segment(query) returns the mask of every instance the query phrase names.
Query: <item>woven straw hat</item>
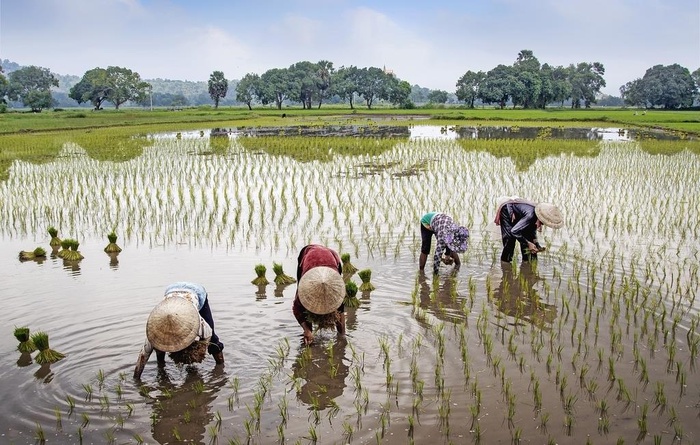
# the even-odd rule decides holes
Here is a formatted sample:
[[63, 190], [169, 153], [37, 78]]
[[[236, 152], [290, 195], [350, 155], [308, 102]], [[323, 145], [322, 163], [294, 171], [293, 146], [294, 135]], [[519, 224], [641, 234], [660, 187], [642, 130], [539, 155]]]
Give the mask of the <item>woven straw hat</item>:
[[345, 284], [341, 276], [336, 269], [324, 266], [318, 266], [307, 271], [301, 278], [298, 285], [297, 292], [302, 305], [309, 311], [315, 314], [322, 315], [330, 313], [338, 309], [344, 301], [345, 293]]
[[198, 312], [191, 302], [183, 298], [171, 297], [163, 299], [151, 312], [146, 323], [146, 337], [155, 349], [166, 352], [174, 352], [182, 350], [191, 344], [196, 338], [200, 330], [200, 317]]
[[554, 229], [558, 229], [564, 226], [564, 220], [562, 215], [559, 209], [555, 205], [548, 203], [538, 203], [535, 208], [535, 212], [537, 217], [544, 225]]

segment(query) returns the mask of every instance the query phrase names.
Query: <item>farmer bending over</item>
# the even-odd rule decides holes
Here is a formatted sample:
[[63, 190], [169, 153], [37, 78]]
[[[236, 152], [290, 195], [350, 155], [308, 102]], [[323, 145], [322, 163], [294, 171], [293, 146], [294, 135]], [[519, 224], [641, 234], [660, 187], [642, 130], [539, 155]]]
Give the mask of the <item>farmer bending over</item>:
[[317, 324], [319, 329], [335, 327], [339, 335], [344, 335], [345, 331], [344, 299], [346, 294], [345, 284], [342, 278], [342, 264], [338, 253], [331, 249], [320, 245], [311, 244], [302, 248], [298, 256], [297, 279], [298, 285], [292, 308], [294, 316], [303, 329], [304, 344], [310, 344], [313, 340], [313, 323]]
[[224, 346], [214, 331], [214, 324], [209, 305], [206, 290], [201, 285], [187, 282], [176, 282], [166, 288], [164, 298], [151, 312], [146, 323], [146, 340], [138, 358], [134, 373], [134, 378], [140, 378], [146, 363], [154, 349], [159, 367], [165, 366], [165, 353], [168, 352], [175, 363], [182, 364], [199, 363], [204, 359], [207, 351], [212, 355], [217, 365], [224, 364], [223, 350]]

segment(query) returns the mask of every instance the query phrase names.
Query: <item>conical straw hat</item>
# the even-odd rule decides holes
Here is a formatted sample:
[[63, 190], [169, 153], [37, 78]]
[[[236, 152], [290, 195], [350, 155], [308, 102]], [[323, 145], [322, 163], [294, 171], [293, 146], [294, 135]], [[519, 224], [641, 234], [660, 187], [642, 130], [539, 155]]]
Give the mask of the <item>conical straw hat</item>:
[[537, 217], [544, 225], [554, 229], [558, 229], [564, 226], [564, 222], [563, 217], [559, 209], [555, 205], [548, 203], [538, 203], [535, 208], [535, 212]]
[[338, 309], [343, 302], [345, 295], [345, 284], [341, 276], [336, 269], [324, 266], [319, 266], [311, 269], [304, 274], [301, 278], [298, 285], [297, 292], [302, 305], [309, 311], [315, 314], [322, 315], [330, 313]]
[[155, 349], [166, 352], [180, 351], [190, 345], [196, 338], [200, 329], [200, 316], [193, 304], [184, 298], [170, 297], [160, 302], [151, 312], [147, 320], [146, 333], [147, 338]]

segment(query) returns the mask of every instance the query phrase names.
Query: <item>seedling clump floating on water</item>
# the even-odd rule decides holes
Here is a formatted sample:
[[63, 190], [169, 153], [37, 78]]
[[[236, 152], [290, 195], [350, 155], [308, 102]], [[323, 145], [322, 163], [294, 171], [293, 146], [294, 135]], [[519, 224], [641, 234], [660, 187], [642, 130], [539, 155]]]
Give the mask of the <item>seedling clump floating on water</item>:
[[284, 273], [282, 264], [273, 262], [273, 271], [275, 274], [274, 282], [279, 285], [291, 284], [296, 282], [296, 279]]
[[360, 306], [360, 302], [356, 295], [358, 291], [358, 286], [354, 281], [350, 281], [346, 283], [346, 295], [344, 299], [344, 303], [343, 303], [346, 308], [356, 308]]
[[20, 251], [19, 256], [19, 261], [26, 261], [38, 259], [46, 258], [46, 251], [42, 247], [38, 247], [32, 251]]
[[269, 282], [265, 276], [266, 272], [266, 266], [262, 264], [259, 264], [255, 266], [255, 268], [256, 278], [251, 281], [252, 284], [261, 286], [269, 284]]
[[48, 228], [48, 232], [51, 237], [51, 239], [49, 245], [53, 248], [57, 248], [61, 246], [61, 240], [58, 236], [58, 232], [56, 228], [52, 226]]
[[71, 244], [71, 240], [69, 239], [62, 239], [64, 240], [60, 240], [60, 242], [61, 250], [57, 252], [56, 256], [57, 255], [60, 258], [64, 258], [64, 256], [70, 249]]
[[[79, 261], [84, 258], [82, 254], [78, 251], [79, 243], [76, 239], [67, 239], [62, 241], [63, 250], [59, 253], [62, 253], [62, 258], [67, 261]], [[68, 249], [64, 246], [67, 245]]]
[[358, 268], [353, 265], [350, 260], [350, 254], [348, 253], [341, 254], [341, 258], [343, 274], [346, 280], [347, 280], [358, 271]]
[[19, 342], [17, 349], [21, 352], [33, 352], [37, 349], [35, 345], [30, 336], [30, 331], [28, 327], [16, 327], [14, 331], [14, 335]]
[[116, 233], [112, 231], [112, 232], [107, 235], [107, 236], [109, 243], [103, 250], [107, 253], [118, 253], [122, 251], [122, 248], [117, 245], [116, 243], [117, 237]]
[[371, 269], [364, 269], [358, 272], [358, 274], [362, 281], [362, 283], [359, 288], [362, 291], [371, 291], [375, 289], [375, 286], [371, 282]]
[[64, 358], [64, 354], [51, 349], [49, 345], [49, 336], [44, 332], [37, 332], [31, 336], [31, 340], [39, 351], [35, 359], [36, 363], [41, 364], [48, 364], [56, 362]]

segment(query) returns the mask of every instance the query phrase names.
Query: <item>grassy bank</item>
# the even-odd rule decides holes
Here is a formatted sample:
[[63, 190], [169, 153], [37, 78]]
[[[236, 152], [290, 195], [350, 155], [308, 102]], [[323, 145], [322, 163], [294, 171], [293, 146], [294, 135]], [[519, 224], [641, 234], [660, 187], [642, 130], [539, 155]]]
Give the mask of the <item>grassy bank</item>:
[[489, 108], [477, 109], [445, 108], [406, 110], [383, 108], [369, 110], [365, 108], [325, 107], [319, 109], [303, 110], [299, 108], [284, 108], [280, 110], [265, 108], [255, 108], [251, 111], [246, 108], [225, 108], [215, 109], [207, 107], [193, 108], [174, 111], [163, 109], [150, 110], [146, 109], [103, 110], [98, 112], [82, 109], [77, 110], [47, 111], [40, 113], [12, 112], [0, 114], [0, 134], [112, 127], [155, 126], [159, 127], [177, 123], [181, 129], [183, 124], [193, 124], [193, 128], [224, 126], [260, 126], [277, 125], [284, 126], [315, 123], [319, 124], [369, 118], [379, 123], [390, 122], [394, 124], [428, 120], [434, 124], [457, 124], [461, 125], [500, 124], [575, 126], [599, 126], [603, 125], [660, 128], [700, 135], [700, 112], [651, 110], [645, 113], [627, 109], [590, 109], [578, 110], [553, 108], [544, 110], [507, 109], [503, 110]]

